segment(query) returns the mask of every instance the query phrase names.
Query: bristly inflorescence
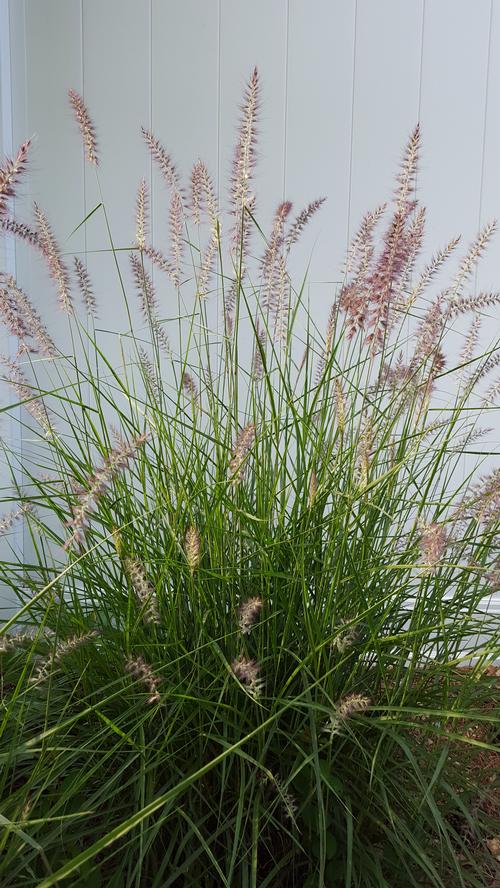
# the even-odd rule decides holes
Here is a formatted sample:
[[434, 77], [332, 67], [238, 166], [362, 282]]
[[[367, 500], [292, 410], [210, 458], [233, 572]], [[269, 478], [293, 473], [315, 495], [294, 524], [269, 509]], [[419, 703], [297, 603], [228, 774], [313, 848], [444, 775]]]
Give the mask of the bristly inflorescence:
[[45, 214], [39, 205], [35, 203], [34, 209], [39, 245], [42, 254], [46, 260], [50, 274], [57, 286], [60, 307], [62, 311], [68, 314], [73, 314], [73, 306], [69, 283], [69, 276], [68, 271], [61, 257], [58, 245], [47, 218]]
[[263, 599], [259, 596], [252, 596], [241, 603], [238, 609], [238, 625], [242, 634], [246, 635], [250, 634], [254, 625], [260, 616], [263, 606]]
[[436, 522], [430, 522], [421, 526], [420, 541], [420, 549], [422, 566], [421, 570], [424, 575], [433, 574], [439, 565], [446, 547], [448, 540], [448, 536], [444, 527]]
[[247, 689], [250, 695], [257, 699], [260, 695], [263, 687], [263, 682], [260, 676], [260, 667], [255, 659], [251, 659], [245, 656], [241, 656], [234, 660], [231, 667], [233, 672], [236, 677]]
[[87, 268], [77, 255], [74, 258], [74, 267], [78, 285], [82, 298], [84, 304], [88, 314], [92, 317], [96, 317], [97, 313], [97, 306], [95, 297]]
[[125, 662], [125, 669], [131, 676], [136, 681], [144, 686], [148, 695], [147, 703], [150, 705], [160, 702], [161, 698], [159, 689], [161, 684], [160, 677], [155, 673], [150, 665], [141, 657], [128, 657]]
[[98, 635], [97, 629], [91, 631], [74, 635], [66, 639], [59, 639], [55, 647], [51, 651], [46, 659], [40, 661], [35, 670], [30, 682], [38, 686], [42, 684], [52, 675], [55, 668], [60, 665], [62, 661], [75, 651], [87, 644]]
[[190, 525], [186, 531], [184, 543], [184, 550], [188, 566], [192, 575], [197, 570], [200, 564], [201, 556], [201, 539], [199, 531], [196, 526]]
[[110, 451], [100, 467], [95, 470], [88, 478], [85, 485], [81, 486], [77, 491], [77, 499], [72, 508], [72, 518], [66, 523], [72, 532], [70, 537], [66, 540], [64, 548], [69, 549], [74, 543], [83, 544], [85, 531], [96, 505], [108, 490], [114, 478], [121, 470], [125, 469], [148, 439], [148, 434], [144, 433], [129, 441], [120, 439], [115, 447]]
[[0, 361], [8, 370], [7, 382], [23, 403], [26, 409], [35, 420], [41, 427], [48, 438], [52, 436], [54, 431], [53, 425], [47, 409], [42, 398], [35, 394], [35, 390], [30, 384], [18, 363], [5, 356], [0, 355]]
[[148, 188], [146, 180], [143, 177], [139, 185], [136, 202], [136, 244], [139, 249], [144, 250], [146, 246], [147, 238], [147, 226], [149, 202]]
[[238, 435], [235, 444], [232, 458], [230, 462], [229, 469], [230, 478], [235, 484], [243, 480], [246, 458], [254, 443], [256, 432], [256, 424], [250, 423], [241, 430]]
[[145, 623], [159, 623], [159, 618], [158, 603], [156, 593], [148, 578], [146, 571], [142, 563], [138, 560], [127, 557], [123, 560], [124, 571], [130, 582], [137, 598], [138, 603], [142, 611], [143, 618]]
[[260, 91], [258, 71], [255, 67], [247, 86], [234, 156], [231, 182], [232, 212], [235, 217], [233, 235], [233, 239], [237, 254], [239, 252], [238, 247], [241, 243], [241, 234], [242, 218], [245, 213], [245, 209], [254, 205], [250, 202], [253, 197], [250, 187], [251, 180], [255, 165], [256, 125], [259, 106], [259, 95]]
[[0, 216], [5, 216], [9, 199], [15, 195], [16, 186], [27, 167], [28, 156], [31, 140], [26, 140], [19, 148], [15, 158], [13, 159], [6, 159], [0, 169]]
[[350, 694], [341, 699], [336, 705], [334, 712], [331, 715], [324, 729], [329, 734], [332, 739], [336, 734], [341, 734], [347, 721], [355, 716], [366, 712], [372, 701], [369, 697], [358, 694]]
[[168, 336], [162, 323], [158, 316], [158, 308], [156, 294], [154, 284], [151, 276], [145, 268], [141, 257], [136, 253], [130, 253], [130, 261], [135, 284], [141, 300], [141, 307], [144, 318], [151, 327], [160, 345], [166, 354], [170, 354], [170, 345]]
[[67, 94], [77, 122], [79, 126], [84, 146], [86, 159], [92, 164], [98, 166], [98, 161], [97, 142], [95, 128], [83, 99], [74, 89], [70, 89]]

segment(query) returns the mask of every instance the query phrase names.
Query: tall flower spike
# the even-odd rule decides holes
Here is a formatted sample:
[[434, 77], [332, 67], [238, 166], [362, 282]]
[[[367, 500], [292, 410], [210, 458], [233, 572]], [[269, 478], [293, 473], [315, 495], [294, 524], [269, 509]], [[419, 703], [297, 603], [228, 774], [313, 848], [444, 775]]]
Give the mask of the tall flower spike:
[[158, 604], [154, 588], [150, 583], [143, 565], [138, 561], [128, 557], [123, 562], [125, 572], [129, 579], [135, 593], [139, 605], [143, 612], [143, 618], [145, 623], [159, 623]]
[[83, 543], [85, 530], [99, 500], [104, 496], [116, 475], [128, 466], [130, 460], [134, 458], [149, 436], [144, 433], [129, 441], [119, 440], [116, 446], [110, 451], [100, 467], [95, 470], [88, 478], [85, 486], [79, 487], [77, 491], [77, 500], [72, 510], [72, 519], [66, 524], [73, 531], [63, 547], [68, 550], [74, 543]]
[[234, 230], [234, 237], [235, 245], [239, 244], [239, 234], [244, 209], [249, 206], [250, 192], [250, 183], [255, 164], [256, 125], [259, 102], [259, 80], [257, 68], [254, 68], [245, 92], [237, 143], [235, 149], [233, 164], [231, 186], [232, 212], [235, 217]]
[[6, 158], [0, 169], [0, 216], [3, 216], [6, 212], [8, 200], [15, 195], [15, 188], [20, 178], [27, 166], [28, 152], [31, 143], [28, 139], [19, 148], [16, 156], [13, 160]]
[[4, 356], [0, 356], [0, 361], [8, 368], [9, 373], [6, 381], [16, 393], [26, 409], [44, 431], [46, 437], [50, 437], [53, 433], [53, 428], [46, 408], [42, 398], [37, 397], [34, 393], [34, 389], [29, 383], [23, 373], [19, 365]]
[[406, 211], [410, 193], [414, 190], [420, 144], [420, 126], [418, 123], [410, 136], [403, 159], [400, 172], [397, 177], [398, 187], [396, 197], [398, 210], [403, 213]]
[[308, 223], [312, 217], [321, 207], [326, 200], [326, 197], [322, 197], [313, 201], [305, 208], [301, 211], [292, 224], [285, 238], [285, 246], [287, 250], [290, 250], [291, 246], [298, 241], [304, 228]]
[[182, 388], [186, 395], [194, 401], [198, 401], [199, 397], [199, 391], [197, 386], [192, 376], [189, 372], [185, 370], [182, 376]]
[[88, 110], [81, 96], [75, 90], [71, 89], [68, 92], [69, 100], [81, 132], [86, 156], [88, 162], [96, 166], [98, 165], [98, 158], [96, 132]]
[[327, 724], [324, 729], [331, 737], [342, 732], [343, 724], [357, 714], [364, 713], [371, 703], [370, 698], [357, 694], [352, 694], [345, 697], [338, 702]]
[[4, 216], [0, 216], [0, 228], [6, 232], [24, 241], [34, 247], [39, 248], [40, 244], [37, 232], [32, 229], [27, 225], [14, 219], [8, 218]]
[[207, 168], [203, 161], [197, 160], [193, 167], [191, 175], [191, 184], [190, 207], [193, 221], [199, 226], [202, 220], [201, 217], [202, 213], [206, 213], [213, 227], [216, 225], [218, 216], [217, 205], [213, 183]]
[[469, 278], [477, 263], [495, 232], [497, 227], [497, 222], [494, 220], [485, 225], [471, 245], [468, 251], [460, 264], [456, 275], [450, 287], [446, 292], [448, 299], [449, 310], [452, 310], [456, 300], [460, 297], [465, 282]]
[[260, 678], [260, 667], [256, 660], [247, 658], [241, 655], [238, 659], [234, 660], [231, 667], [234, 674], [243, 685], [247, 688], [250, 695], [256, 698], [260, 695], [262, 688], [262, 681]]
[[187, 528], [185, 537], [184, 548], [186, 558], [191, 574], [199, 567], [201, 554], [201, 541], [198, 529], [193, 524]]
[[161, 697], [159, 691], [160, 683], [160, 679], [142, 657], [132, 658], [134, 657], [128, 657], [125, 663], [125, 669], [135, 680], [139, 682], [145, 687], [148, 694], [149, 694], [147, 702], [149, 705], [160, 702]]
[[165, 330], [157, 315], [157, 304], [156, 295], [152, 279], [143, 266], [141, 259], [136, 253], [130, 253], [130, 260], [134, 279], [141, 302], [141, 307], [145, 320], [149, 323], [157, 338], [159, 345], [162, 347], [166, 354], [170, 354], [170, 344]]
[[316, 472], [312, 470], [310, 477], [309, 489], [308, 506], [309, 510], [313, 508], [316, 499], [318, 488], [318, 482]]
[[274, 216], [273, 227], [262, 261], [262, 283], [263, 287], [262, 300], [264, 308], [272, 314], [276, 314], [282, 297], [283, 279], [283, 273], [286, 269], [283, 253], [284, 228], [286, 220], [293, 206], [288, 200], [279, 205]]
[[203, 255], [198, 279], [197, 294], [200, 298], [206, 298], [208, 295], [208, 285], [213, 269], [218, 250], [219, 240], [219, 235], [217, 229], [212, 231], [206, 250]]
[[254, 596], [245, 600], [240, 606], [238, 610], [238, 625], [242, 634], [249, 635], [262, 610], [263, 604], [262, 598], [259, 596]]
[[47, 262], [50, 274], [57, 286], [60, 306], [63, 311], [68, 314], [72, 314], [73, 310], [72, 301], [70, 292], [68, 272], [65, 265], [60, 256], [59, 248], [47, 219], [41, 208], [35, 202], [34, 209], [40, 248], [43, 255]]
[[88, 314], [93, 317], [96, 317], [97, 311], [96, 302], [87, 268], [79, 258], [80, 257], [74, 256], [74, 267], [79, 289]]
[[170, 156], [158, 139], [156, 139], [152, 133], [144, 128], [142, 128], [142, 133], [148, 147], [167, 185], [174, 190], [181, 192], [180, 180], [176, 169]]
[[184, 217], [184, 210], [181, 195], [178, 190], [174, 190], [171, 197], [170, 214], [170, 225], [171, 247], [172, 262], [173, 272], [172, 279], [176, 287], [180, 286], [181, 274], [181, 270], [184, 244], [183, 241]]
[[252, 446], [255, 440], [256, 428], [254, 424], [249, 424], [240, 431], [237, 437], [229, 467], [231, 480], [235, 483], [239, 483], [242, 479], [244, 475], [244, 465], [246, 457]]
[[407, 303], [408, 308], [411, 308], [420, 297], [430, 282], [437, 273], [445, 261], [449, 257], [460, 241], [460, 237], [456, 237], [449, 241], [447, 245], [433, 256], [428, 264], [424, 269], [418, 281], [412, 290]]
[[137, 196], [136, 207], [136, 243], [140, 250], [144, 250], [146, 246], [146, 233], [147, 223], [148, 201], [148, 190], [146, 180], [143, 178], [140, 183]]
[[56, 347], [51, 337], [36, 310], [26, 294], [18, 285], [16, 281], [12, 276], [8, 276], [6, 280], [6, 284], [11, 294], [12, 299], [15, 304], [16, 308], [26, 325], [29, 331], [29, 335], [35, 340], [40, 351], [47, 357], [53, 357], [56, 353]]
[[441, 559], [447, 544], [447, 535], [444, 526], [434, 523], [424, 524], [421, 529], [420, 547], [422, 562], [422, 567], [421, 572], [425, 575], [432, 574], [436, 569]]

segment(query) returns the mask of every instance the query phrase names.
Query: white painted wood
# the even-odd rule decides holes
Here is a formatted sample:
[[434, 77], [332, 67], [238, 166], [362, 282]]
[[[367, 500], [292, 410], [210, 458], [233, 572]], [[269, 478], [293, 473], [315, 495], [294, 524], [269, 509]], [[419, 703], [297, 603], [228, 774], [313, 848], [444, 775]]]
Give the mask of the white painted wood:
[[[500, 213], [500, 0], [312, 0], [182, 0], [10, 0], [11, 73], [14, 143], [34, 132], [38, 135], [27, 193], [44, 204], [62, 241], [100, 198], [91, 168], [84, 166], [78, 133], [67, 107], [66, 90], [71, 85], [83, 92], [97, 126], [102, 160], [99, 174], [116, 245], [124, 248], [133, 242], [135, 187], [143, 174], [152, 185], [153, 236], [159, 246], [166, 245], [167, 209], [165, 189], [155, 174], [140, 134], [140, 124], [152, 127], [186, 178], [196, 157], [204, 158], [219, 188], [222, 207], [228, 208], [227, 191], [242, 89], [256, 63], [262, 80], [258, 177], [258, 219], [267, 232], [277, 203], [286, 195], [297, 210], [322, 193], [329, 198], [297, 252], [292, 266], [299, 274], [312, 254], [309, 294], [316, 321], [322, 326], [339, 276], [346, 243], [364, 212], [390, 195], [403, 145], [418, 119], [422, 126], [423, 145], [418, 191], [429, 212], [424, 257], [460, 231], [466, 246], [483, 222]], [[127, 329], [120, 290], [110, 256], [94, 253], [107, 241], [102, 216], [98, 214], [67, 246], [73, 250], [86, 248], [101, 307], [99, 340], [115, 355], [118, 341], [105, 330]], [[49, 311], [58, 336], [64, 341], [64, 322], [56, 311], [54, 290], [40, 264], [18, 248], [18, 273], [41, 307]], [[500, 234], [471, 285], [498, 288], [500, 280]], [[155, 276], [167, 318], [178, 307], [172, 286]], [[487, 418], [495, 427], [492, 446], [498, 446], [500, 422], [496, 411]], [[133, 303], [126, 253], [119, 258]], [[193, 306], [187, 285], [185, 308]], [[262, 245], [254, 237], [253, 250], [259, 254]]]

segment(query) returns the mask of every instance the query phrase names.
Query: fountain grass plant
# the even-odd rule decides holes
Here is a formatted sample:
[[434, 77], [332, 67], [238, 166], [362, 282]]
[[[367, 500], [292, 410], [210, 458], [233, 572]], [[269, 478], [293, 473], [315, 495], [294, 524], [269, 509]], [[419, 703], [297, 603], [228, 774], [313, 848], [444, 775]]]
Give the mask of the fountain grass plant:
[[[324, 335], [289, 273], [288, 255], [323, 201], [315, 201], [291, 222], [291, 203], [280, 203], [268, 237], [257, 224], [253, 179], [260, 80], [254, 71], [245, 95], [230, 188], [231, 216], [222, 216], [207, 168], [199, 161], [186, 190], [168, 154], [151, 133], [143, 131], [147, 146], [170, 194], [170, 246], [163, 253], [148, 241], [148, 186], [138, 186], [135, 242], [128, 256], [111, 238], [106, 246], [130, 318], [138, 295], [144, 321], [121, 337], [122, 365], [109, 357], [94, 328], [96, 303], [84, 256], [75, 257], [72, 273], [41, 207], [35, 207], [34, 227], [11, 216], [9, 200], [27, 162], [28, 143], [1, 168], [1, 227], [28, 242], [47, 265], [71, 330], [71, 341], [57, 345], [16, 279], [2, 275], [0, 314], [20, 347], [15, 360], [4, 358], [5, 376], [22, 407], [20, 422], [36, 445], [22, 455], [3, 448], [12, 471], [13, 506], [1, 521], [3, 534], [22, 519], [27, 539], [25, 560], [14, 552], [1, 563], [1, 580], [18, 604], [2, 624], [0, 879], [4, 887], [55, 885], [158, 888], [170, 886], [486, 886], [490, 866], [484, 843], [493, 828], [485, 763], [498, 729], [498, 688], [490, 666], [498, 654], [498, 618], [486, 606], [499, 581], [500, 476], [462, 469], [499, 385], [479, 393], [500, 361], [497, 348], [476, 349], [480, 318], [500, 301], [498, 295], [473, 291], [475, 265], [495, 226], [487, 226], [457, 263], [446, 287], [435, 290], [436, 274], [459, 245], [454, 239], [417, 273], [425, 217], [413, 196], [420, 132], [413, 132], [402, 162], [392, 205], [367, 214], [352, 244]], [[98, 171], [99, 154], [92, 122], [80, 96], [69, 92], [89, 163]], [[446, 353], [446, 340], [456, 318], [467, 313], [473, 321], [461, 356]], [[74, 293], [79, 292], [89, 314], [82, 318]], [[107, 217], [104, 197], [96, 212]]]

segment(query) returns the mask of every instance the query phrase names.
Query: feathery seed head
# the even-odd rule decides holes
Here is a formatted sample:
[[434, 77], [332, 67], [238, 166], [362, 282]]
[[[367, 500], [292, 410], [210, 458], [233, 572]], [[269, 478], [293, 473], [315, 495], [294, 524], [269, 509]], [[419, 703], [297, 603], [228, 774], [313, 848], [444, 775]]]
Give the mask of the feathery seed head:
[[88, 525], [89, 519], [99, 501], [107, 492], [114, 478], [119, 472], [127, 467], [131, 459], [135, 457], [138, 451], [145, 443], [149, 436], [145, 432], [130, 441], [119, 440], [116, 446], [110, 451], [100, 467], [87, 479], [85, 486], [79, 487], [76, 493], [77, 500], [72, 509], [72, 518], [67, 522], [67, 526], [72, 530], [71, 536], [65, 541], [64, 548], [69, 549], [74, 543], [83, 544], [85, 530]]
[[254, 596], [247, 599], [240, 604], [238, 611], [238, 623], [241, 633], [245, 635], [249, 635], [262, 610], [263, 604], [262, 598], [259, 596]]
[[433, 573], [436, 569], [442, 557], [448, 541], [446, 530], [442, 525], [433, 522], [421, 525], [420, 547], [422, 562], [423, 562], [421, 572], [425, 575]]
[[124, 570], [129, 579], [137, 598], [139, 605], [143, 611], [143, 618], [145, 623], [159, 623], [158, 603], [155, 591], [148, 578], [144, 566], [137, 560], [127, 557], [123, 561]]
[[146, 181], [143, 177], [139, 185], [136, 203], [136, 243], [139, 248], [143, 250], [146, 246], [147, 212], [148, 214], [148, 190]]
[[231, 480], [235, 483], [239, 483], [243, 479], [246, 457], [250, 450], [254, 442], [256, 433], [256, 426], [252, 423], [242, 428], [237, 437], [229, 467]]
[[138, 682], [144, 686], [149, 696], [147, 702], [149, 704], [154, 704], [160, 702], [161, 696], [159, 691], [160, 683], [160, 678], [154, 672], [150, 665], [146, 663], [142, 657], [128, 657], [125, 662], [125, 670]]
[[96, 317], [97, 309], [95, 297], [93, 292], [89, 274], [86, 267], [77, 255], [74, 258], [74, 267], [79, 289], [85, 306], [88, 313], [91, 317]]
[[370, 698], [357, 694], [351, 694], [341, 699], [337, 704], [334, 711], [324, 729], [332, 737], [342, 732], [343, 726], [346, 721], [356, 715], [364, 712], [371, 704]]
[[198, 529], [193, 525], [188, 527], [185, 537], [184, 549], [187, 561], [191, 574], [199, 567], [201, 555], [201, 539]]
[[46, 216], [40, 207], [35, 203], [34, 208], [37, 230], [39, 247], [47, 263], [50, 275], [56, 283], [58, 292], [60, 306], [63, 312], [69, 314], [73, 314], [73, 309], [69, 283], [69, 279], [68, 272], [64, 263], [61, 258], [59, 249], [53, 233]]
[[71, 89], [68, 92], [69, 100], [74, 112], [75, 117], [80, 129], [83, 141], [86, 157], [88, 162], [96, 166], [98, 165], [97, 141], [94, 126], [87, 108], [81, 96], [75, 90]]
[[0, 216], [4, 216], [7, 210], [7, 204], [10, 198], [14, 196], [17, 183], [27, 167], [28, 151], [32, 140], [26, 140], [20, 147], [15, 158], [13, 159], [6, 158], [0, 168]]
[[255, 659], [250, 659], [244, 656], [240, 656], [239, 658], [234, 660], [231, 667], [233, 672], [236, 677], [247, 689], [250, 694], [255, 698], [259, 696], [262, 690], [262, 681], [260, 678], [260, 667]]

